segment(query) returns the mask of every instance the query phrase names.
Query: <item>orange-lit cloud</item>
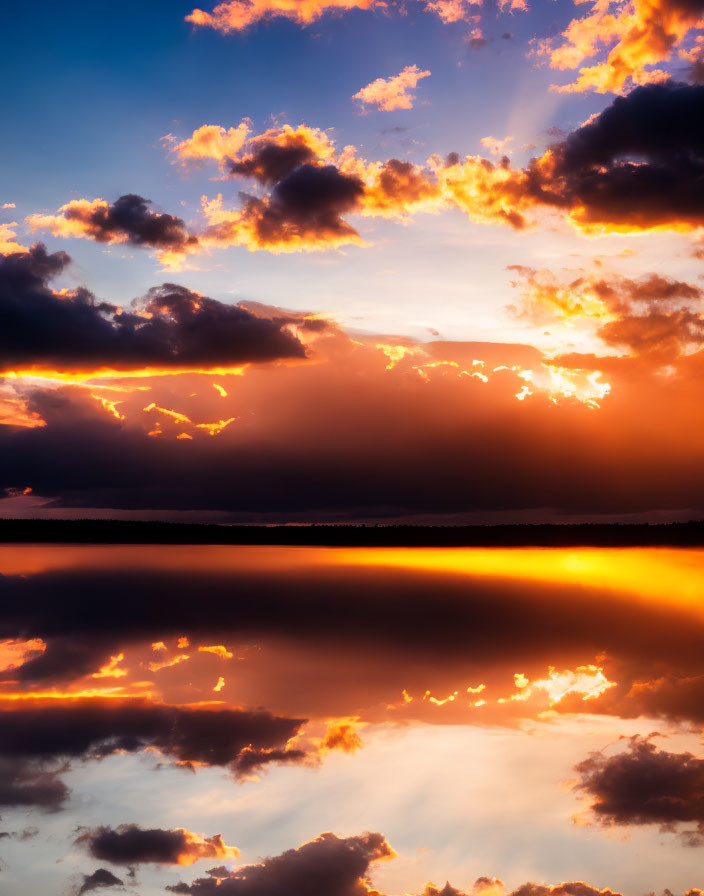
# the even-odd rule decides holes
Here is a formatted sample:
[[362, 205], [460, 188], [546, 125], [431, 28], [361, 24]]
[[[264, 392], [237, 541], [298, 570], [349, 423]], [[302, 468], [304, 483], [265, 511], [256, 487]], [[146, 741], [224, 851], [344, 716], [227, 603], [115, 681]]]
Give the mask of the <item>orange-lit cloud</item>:
[[410, 91], [417, 86], [418, 81], [431, 75], [430, 70], [421, 71], [417, 65], [411, 65], [404, 68], [399, 74], [386, 79], [378, 78], [359, 90], [351, 99], [359, 101], [362, 106], [373, 106], [382, 111], [391, 111], [399, 109], [411, 109], [416, 98]]
[[27, 247], [21, 244], [16, 241], [17, 233], [13, 228], [17, 227], [17, 222], [10, 222], [6, 223], [0, 223], [0, 255], [7, 255], [13, 253], [22, 253], [30, 251]]
[[21, 666], [31, 658], [41, 655], [46, 650], [46, 644], [42, 639], [36, 638], [25, 640], [17, 638], [0, 640], [0, 673], [17, 668]]
[[[538, 45], [538, 54], [547, 56], [551, 67], [558, 70], [579, 69], [577, 80], [557, 88], [563, 92], [589, 91], [622, 93], [632, 86], [661, 82], [669, 78], [668, 72], [655, 66], [666, 64], [691, 31], [702, 27], [704, 9], [697, 3], [688, 4], [672, 0], [635, 0], [627, 4], [612, 3], [607, 0], [595, 0], [588, 15], [572, 20], [561, 36], [562, 40], [552, 40]], [[598, 60], [588, 66], [583, 64], [594, 57]]]
[[353, 753], [363, 747], [363, 742], [358, 732], [359, 719], [355, 718], [332, 719], [327, 722], [326, 730], [320, 746], [322, 750], [340, 750], [346, 753]]
[[[512, 700], [528, 700], [536, 690], [544, 691], [547, 695], [551, 707], [557, 704], [567, 696], [573, 694], [579, 695], [583, 701], [597, 699], [610, 688], [615, 686], [614, 682], [609, 681], [602, 668], [593, 664], [589, 664], [575, 669], [558, 672], [555, 668], [551, 667], [546, 678], [542, 679], [531, 680], [521, 673], [516, 673], [513, 678], [518, 692], [507, 699]], [[503, 702], [504, 698], [500, 698], [499, 702]]]
[[184, 165], [190, 161], [201, 162], [207, 160], [215, 160], [224, 166], [228, 160], [236, 157], [245, 142], [250, 129], [250, 123], [244, 119], [238, 126], [227, 129], [214, 125], [204, 125], [196, 129], [190, 137], [178, 142], [170, 135], [162, 139], [171, 151], [175, 154]]
[[513, 141], [514, 137], [508, 136], [501, 139], [490, 136], [481, 139], [480, 142], [493, 156], [504, 156], [508, 149], [509, 144]]
[[[185, 19], [196, 26], [213, 28], [224, 34], [242, 31], [261, 22], [266, 22], [278, 17], [289, 19], [301, 25], [309, 25], [327, 13], [340, 13], [356, 9], [363, 10], [378, 9], [387, 13], [394, 4], [383, 0], [225, 0], [215, 6], [211, 12], [196, 8]], [[448, 24], [473, 20], [476, 16], [472, 10], [482, 5], [482, 0], [420, 0], [425, 11], [439, 16], [443, 23]], [[499, 10], [528, 10], [527, 0], [498, 0]]]
[[208, 224], [200, 239], [205, 249], [239, 245], [253, 251], [264, 249], [273, 252], [313, 251], [351, 243], [364, 244], [353, 227], [342, 219], [343, 214], [354, 210], [363, 189], [357, 177], [341, 171], [331, 163], [336, 149], [325, 132], [303, 125], [296, 128], [286, 125], [252, 137], [245, 142], [240, 153], [229, 164], [230, 174], [240, 177], [249, 177], [270, 188], [270, 194], [261, 198], [246, 194], [241, 208], [231, 210], [224, 207], [221, 195], [214, 199], [202, 198], [202, 212]]
[[259, 22], [278, 17], [284, 17], [303, 25], [309, 24], [315, 21], [325, 13], [344, 11], [352, 9], [368, 9], [376, 5], [379, 0], [225, 0], [214, 7], [211, 13], [196, 8], [185, 20], [197, 26], [213, 28], [224, 33], [243, 30]]
[[235, 655], [222, 645], [202, 645], [198, 647], [198, 651], [201, 652], [210, 653], [224, 659], [230, 659]]
[[608, 273], [593, 274], [578, 270], [573, 277], [561, 279], [549, 271], [513, 266], [521, 279], [516, 284], [522, 291], [522, 301], [512, 308], [518, 317], [542, 327], [555, 324], [589, 331], [603, 343], [609, 352], [617, 351], [635, 357], [645, 358], [653, 367], [667, 365], [679, 357], [697, 350], [704, 344], [703, 293], [698, 285], [651, 273], [635, 279]]
[[44, 427], [45, 423], [40, 414], [29, 407], [27, 398], [11, 390], [1, 389], [0, 394], [0, 425], [27, 428]]
[[482, 5], [472, 0], [427, 0], [425, 7], [426, 10], [436, 13], [446, 25], [452, 23], [469, 20], [472, 6], [476, 7]]
[[112, 678], [117, 679], [126, 677], [129, 671], [121, 666], [124, 659], [124, 654], [120, 653], [111, 657], [109, 661], [91, 676], [94, 678]]
[[147, 666], [148, 670], [153, 672], [160, 671], [163, 669], [171, 668], [184, 662], [190, 659], [190, 655], [186, 654], [177, 654], [160, 662], [158, 661], [150, 662]]
[[[397, 159], [367, 161], [351, 145], [338, 150], [327, 132], [305, 125], [276, 127], [251, 136], [248, 121], [228, 130], [207, 124], [182, 141], [169, 137], [174, 154], [184, 162], [192, 158], [215, 161], [226, 175], [255, 180], [265, 191], [240, 194], [240, 204], [230, 208], [221, 195], [200, 198], [203, 225], [191, 232], [180, 219], [154, 212], [142, 197], [124, 196], [111, 206], [102, 200], [73, 200], [55, 216], [30, 215], [28, 222], [33, 229], [47, 228], [58, 235], [85, 237], [105, 242], [127, 242], [155, 249], [164, 263], [178, 265], [190, 254], [237, 246], [274, 253], [319, 251], [348, 245], [367, 246], [368, 242], [349, 219], [353, 216], [408, 219], [411, 214], [457, 208], [477, 223], [507, 225], [519, 231], [536, 225], [547, 215], [564, 218], [575, 229], [585, 234], [628, 233], [665, 229], [689, 233], [703, 226], [697, 173], [704, 163], [691, 122], [699, 107], [701, 87], [672, 84], [650, 84], [619, 100], [521, 168], [514, 168], [503, 152], [509, 139], [485, 138], [481, 141], [497, 159], [492, 161], [479, 155], [433, 155], [422, 165]], [[397, 93], [398, 79], [379, 80], [358, 93], [389, 108], [410, 102]], [[677, 165], [678, 153], [686, 149], [690, 156], [690, 166]], [[406, 72], [414, 79], [427, 74], [412, 67]]]
[[[232, 166], [237, 174], [245, 174], [267, 182], [276, 179], [275, 175], [304, 162], [316, 160], [330, 160], [334, 152], [334, 145], [324, 131], [304, 125], [294, 128], [286, 124], [250, 137], [251, 124], [245, 119], [237, 127], [225, 128], [207, 125], [195, 130], [190, 137], [172, 146], [171, 151], [183, 162], [196, 158], [201, 161], [209, 160], [217, 162], [223, 167]], [[165, 141], [172, 144], [176, 138], [168, 137]]]

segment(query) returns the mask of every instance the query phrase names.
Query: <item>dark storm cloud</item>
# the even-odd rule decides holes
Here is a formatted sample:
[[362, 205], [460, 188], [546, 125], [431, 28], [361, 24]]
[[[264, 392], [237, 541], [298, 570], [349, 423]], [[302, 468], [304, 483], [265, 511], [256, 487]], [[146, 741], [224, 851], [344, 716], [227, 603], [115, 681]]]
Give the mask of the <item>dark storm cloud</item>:
[[197, 879], [190, 885], [183, 884], [167, 887], [171, 892], [193, 896], [285, 896], [295, 893], [324, 894], [328, 896], [364, 896], [368, 891], [365, 882], [372, 863], [392, 856], [393, 852], [383, 836], [377, 833], [365, 833], [354, 837], [340, 838], [331, 833], [325, 833], [312, 841], [275, 857], [268, 858], [259, 864], [245, 866], [225, 876], [212, 876]]
[[544, 167], [534, 161], [528, 169], [532, 192], [537, 198], [550, 204], [578, 210], [578, 222], [585, 224], [626, 225], [640, 228], [684, 224], [695, 228], [704, 222], [704, 87], [675, 83], [640, 86], [624, 97], [618, 97], [594, 119], [573, 132], [563, 142], [552, 146], [553, 164]]
[[253, 151], [241, 159], [230, 164], [230, 172], [234, 175], [252, 177], [263, 184], [268, 185], [280, 182], [301, 165], [315, 162], [317, 155], [313, 148], [304, 142], [282, 144], [274, 141], [262, 141], [256, 145]]
[[242, 752], [248, 749], [282, 751], [288, 740], [300, 730], [304, 720], [274, 716], [266, 712], [218, 708], [193, 708], [155, 704], [144, 701], [97, 701], [78, 699], [67, 705], [20, 705], [0, 709], [0, 756], [9, 761], [69, 759], [85, 757], [101, 758], [118, 751], [135, 752], [153, 747], [176, 762], [226, 766], [234, 765]]
[[48, 254], [42, 245], [37, 245], [28, 253], [0, 257], [0, 369], [34, 366], [52, 369], [92, 369], [104, 367], [127, 369], [146, 367], [220, 366], [285, 357], [304, 357], [303, 346], [276, 321], [261, 319], [239, 307], [224, 304], [173, 284], [152, 288], [131, 313], [96, 299], [88, 290], [79, 289], [69, 294], [56, 294], [47, 282], [64, 271], [71, 260], [64, 252]]
[[690, 846], [704, 842], [704, 759], [699, 759], [688, 753], [673, 753], [659, 749], [648, 739], [633, 737], [626, 751], [610, 755], [600, 752], [593, 754], [576, 767], [581, 779], [576, 789], [588, 796], [591, 801], [591, 810], [599, 821], [608, 825], [658, 825], [664, 830], [674, 830], [682, 823], [696, 824], [696, 832], [688, 832]]
[[304, 163], [293, 169], [277, 182], [267, 200], [262, 200], [245, 195], [244, 215], [252, 224], [257, 239], [263, 246], [289, 243], [294, 239], [310, 242], [329, 242], [344, 237], [355, 237], [357, 231], [340, 216], [355, 209], [363, 197], [364, 189], [362, 182], [355, 176], [343, 174], [333, 165], [322, 166]]
[[235, 857], [238, 851], [226, 846], [219, 834], [209, 838], [202, 838], [182, 828], [170, 830], [158, 829], [144, 829], [134, 824], [124, 824], [115, 829], [105, 826], [82, 832], [75, 842], [86, 848], [94, 858], [114, 864], [132, 866], [140, 864], [189, 864], [203, 858]]
[[32, 216], [29, 220], [33, 227], [46, 226], [61, 235], [80, 235], [102, 243], [127, 242], [135, 246], [182, 252], [197, 247], [198, 241], [197, 237], [189, 233], [183, 220], [179, 217], [153, 211], [151, 201], [135, 194], [125, 194], [110, 204], [101, 200], [91, 202], [84, 200], [69, 202], [56, 217], [42, 220], [42, 216]]
[[98, 889], [115, 886], [123, 886], [123, 881], [106, 869], [101, 868], [84, 878], [83, 882], [77, 892], [77, 896], [82, 896], [86, 893], [91, 892]]

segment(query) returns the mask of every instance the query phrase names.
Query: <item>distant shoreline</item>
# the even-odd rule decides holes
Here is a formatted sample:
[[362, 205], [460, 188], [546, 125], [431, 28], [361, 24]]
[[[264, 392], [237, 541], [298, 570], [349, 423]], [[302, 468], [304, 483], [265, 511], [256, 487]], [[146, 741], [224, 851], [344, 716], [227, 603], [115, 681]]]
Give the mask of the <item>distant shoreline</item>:
[[704, 521], [659, 524], [527, 524], [454, 526], [372, 525], [303, 525], [254, 526], [106, 520], [56, 520], [0, 519], [0, 544], [42, 543], [53, 544], [117, 544], [274, 545], [348, 547], [614, 547], [704, 547]]

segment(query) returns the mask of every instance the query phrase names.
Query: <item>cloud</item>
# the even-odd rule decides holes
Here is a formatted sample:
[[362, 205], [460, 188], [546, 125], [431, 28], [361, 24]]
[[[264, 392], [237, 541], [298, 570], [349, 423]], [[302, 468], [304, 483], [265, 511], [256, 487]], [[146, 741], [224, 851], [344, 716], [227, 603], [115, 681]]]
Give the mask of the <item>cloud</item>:
[[268, 858], [258, 864], [245, 866], [224, 876], [211, 876], [197, 879], [190, 885], [180, 884], [166, 888], [172, 892], [194, 896], [209, 896], [216, 893], [220, 896], [274, 896], [286, 893], [323, 893], [327, 896], [365, 896], [374, 893], [367, 880], [371, 864], [394, 857], [394, 852], [381, 834], [368, 832], [354, 837], [340, 838], [331, 833], [323, 833], [316, 839], [275, 857]]
[[[673, 83], [642, 86], [621, 98], [521, 168], [514, 168], [503, 152], [509, 139], [483, 138], [482, 142], [497, 159], [493, 161], [478, 155], [432, 155], [423, 166], [394, 158], [368, 162], [350, 145], [338, 151], [326, 132], [306, 125], [277, 127], [251, 137], [247, 120], [228, 130], [207, 124], [173, 146], [171, 150], [184, 163], [193, 158], [216, 161], [222, 171], [238, 178], [251, 178], [264, 188], [264, 195], [239, 192], [240, 205], [231, 208], [221, 196], [201, 198], [201, 213], [206, 225], [182, 242], [178, 236], [168, 251], [168, 263], [178, 264], [187, 254], [237, 246], [276, 253], [325, 250], [347, 245], [367, 246], [367, 242], [348, 218], [353, 215], [407, 220], [411, 214], [457, 208], [478, 223], [508, 226], [519, 231], [536, 225], [547, 212], [563, 218], [582, 234], [633, 233], [652, 230], [695, 231], [703, 225], [704, 143], [697, 123], [704, 87]], [[30, 221], [59, 221], [53, 232], [98, 238], [102, 230], [44, 216], [30, 216]], [[363, 90], [379, 96], [382, 107], [397, 102], [388, 82], [378, 81]], [[477, 46], [485, 41], [479, 32], [469, 39]], [[141, 245], [156, 245], [143, 238]]]
[[[455, 188], [459, 207], [466, 193], [465, 210], [476, 219], [498, 220], [494, 207], [505, 210], [506, 222], [515, 227], [525, 226], [526, 217], [545, 207], [565, 216], [578, 231], [589, 233], [634, 232], [663, 229], [685, 232], [695, 230], [703, 224], [701, 187], [704, 168], [704, 143], [696, 114], [704, 99], [704, 87], [675, 84], [656, 84], [636, 88], [626, 97], [617, 97], [611, 105], [521, 169], [512, 169], [505, 162], [496, 167], [468, 158], [447, 168], [443, 178], [445, 193]], [[480, 176], [482, 163], [485, 169], [483, 185]]]
[[318, 129], [302, 125], [295, 128], [285, 125], [279, 128], [272, 128], [247, 140], [243, 145], [239, 153], [230, 157], [230, 174], [253, 178], [263, 185], [276, 184], [292, 173], [299, 165], [330, 162], [334, 155], [334, 145], [326, 133]]
[[606, 109], [549, 150], [542, 159], [530, 166], [529, 171], [536, 181], [535, 197], [542, 195], [549, 204], [567, 207], [571, 221], [584, 231], [634, 231], [664, 228], [687, 231], [702, 226], [701, 202], [704, 165], [704, 135], [698, 123], [697, 112], [704, 101], [704, 87], [673, 84], [652, 85], [636, 88], [626, 97], [619, 97]]
[[[262, 862], [229, 872], [221, 868], [211, 869], [207, 877], [199, 878], [189, 884], [183, 883], [167, 887], [169, 891], [187, 896], [281, 896], [291, 893], [319, 893], [328, 896], [385, 896], [368, 879], [374, 863], [394, 858], [395, 854], [381, 833], [367, 833], [353, 837], [341, 838], [331, 833], [323, 833], [316, 839], [275, 857], [266, 858]], [[442, 889], [428, 882], [421, 896], [621, 896], [609, 888], [600, 889], [582, 881], [567, 882], [556, 885], [526, 883], [508, 892], [500, 880], [480, 877], [467, 892], [455, 888], [448, 881]], [[698, 896], [699, 890], [689, 890], [686, 896]]]
[[604, 324], [598, 331], [600, 337], [608, 345], [627, 350], [633, 355], [645, 356], [662, 364], [668, 363], [690, 350], [697, 351], [704, 342], [704, 321], [701, 314], [687, 309], [677, 309], [670, 311], [651, 310], [644, 314], [620, 317]]
[[307, 757], [305, 751], [296, 749], [264, 749], [246, 748], [240, 752], [233, 765], [233, 770], [236, 778], [247, 780], [256, 779], [256, 774], [267, 764], [272, 762], [283, 763], [299, 763]]
[[[637, 390], [648, 402], [635, 404], [631, 384], [602, 357], [549, 360], [530, 347], [469, 343], [410, 344], [392, 361], [394, 346], [375, 338], [365, 344], [333, 328], [319, 332], [296, 327], [300, 339], [310, 340], [310, 364], [248, 367], [225, 400], [213, 391], [210, 378], [166, 382], [154, 376], [140, 379], [152, 392], [148, 399], [139, 390], [113, 393], [121, 420], [93, 396], [105, 393], [51, 383], [49, 389], [31, 381], [18, 385], [27, 413], [45, 424], [34, 428], [0, 427], [0, 488], [21, 488], [30, 483], [36, 495], [75, 507], [224, 510], [245, 519], [250, 513], [316, 519], [411, 517], [420, 513], [465, 513], [490, 509], [549, 506], [591, 512], [661, 506], [690, 507], [700, 495], [683, 481], [697, 443], [677, 441], [678, 427], [653, 431], [657, 413], [670, 405], [668, 381], [653, 381], [646, 370]], [[621, 431], [625, 413], [641, 447], [655, 440], [663, 453], [681, 459], [662, 475], [657, 500], [653, 504], [652, 475], [643, 450], [612, 449], [612, 433]], [[686, 389], [680, 411], [692, 423], [701, 417], [694, 391]], [[197, 424], [229, 420], [239, 417], [213, 437]], [[566, 456], [560, 445], [566, 435], [583, 449]], [[547, 425], [556, 438], [546, 443], [540, 429]], [[422, 493], [410, 485], [420, 477], [428, 484]], [[82, 458], [75, 456], [76, 439], [87, 448]], [[590, 420], [596, 409], [591, 401], [601, 405], [599, 421]], [[287, 394], [286, 413], [282, 413], [281, 392]], [[158, 422], [161, 437], [149, 437]], [[175, 441], [183, 431], [194, 439]], [[593, 482], [608, 483], [608, 488], [594, 489]], [[50, 650], [37, 663], [51, 662]], [[696, 355], [678, 362], [694, 365]], [[428, 457], [444, 459], [428, 467]], [[468, 410], [457, 418], [458, 405]]]
[[[589, 14], [571, 21], [561, 36], [562, 40], [549, 40], [538, 44], [537, 55], [546, 56], [551, 67], [558, 70], [579, 69], [579, 74], [575, 81], [556, 88], [563, 92], [580, 92], [593, 90], [599, 93], [613, 92], [620, 93], [633, 86], [663, 81], [669, 77], [665, 70], [652, 67], [669, 61], [674, 49], [680, 46], [692, 30], [700, 28], [704, 6], [700, 0], [635, 0], [630, 4], [614, 7], [611, 3], [594, 2]], [[593, 57], [598, 59], [591, 66], [582, 64]]]
[[347, 11], [351, 9], [368, 9], [377, 5], [377, 0], [225, 0], [214, 7], [211, 13], [196, 8], [185, 20], [199, 27], [211, 27], [225, 34], [244, 30], [261, 21], [267, 21], [277, 17], [283, 17], [305, 26], [317, 20], [325, 13]]
[[337, 719], [328, 721], [324, 737], [321, 743], [321, 749], [326, 750], [339, 749], [346, 753], [353, 753], [362, 748], [363, 743], [358, 733], [358, 725], [359, 719], [355, 718]]
[[[225, 511], [235, 519], [411, 519], [427, 513], [440, 515], [550, 507], [569, 513], [627, 512], [704, 506], [697, 475], [701, 407], [696, 386], [703, 362], [696, 319], [701, 302], [694, 284], [661, 276], [630, 279], [580, 272], [571, 280], [521, 268], [524, 296], [518, 310], [529, 324], [573, 323], [572, 333], [591, 327], [597, 352], [548, 357], [530, 346], [477, 343], [417, 342], [386, 336], [352, 337], [322, 317], [253, 305], [237, 309], [165, 286], [147, 298], [152, 318], [109, 312], [95, 347], [87, 347], [71, 314], [45, 333], [48, 374], [60, 364], [68, 379], [83, 371], [75, 386], [23, 377], [6, 382], [3, 394], [29, 425], [0, 425], [0, 490], [33, 488], [31, 500], [53, 501], [62, 508]], [[46, 278], [66, 264], [65, 256], [38, 253], [6, 259], [22, 283], [19, 295], [28, 296], [26, 278], [40, 294], [32, 326], [80, 300], [47, 292]], [[234, 348], [240, 320], [267, 345], [257, 347], [261, 359], [308, 357], [311, 363], [255, 365], [217, 376], [228, 396], [215, 393], [212, 375], [178, 373], [245, 361]], [[70, 656], [92, 672], [99, 668], [87, 646], [55, 643], [31, 667], [58, 670]], [[41, 365], [43, 349], [32, 335], [31, 352], [15, 334], [5, 350], [22, 371]], [[384, 171], [392, 190], [416, 190], [415, 169], [399, 167]], [[125, 378], [101, 379], [93, 364], [111, 357], [125, 369]], [[142, 334], [138, 353], [120, 321], [132, 318]], [[673, 459], [653, 481], [651, 452]], [[663, 340], [658, 315], [668, 319], [671, 334]], [[102, 316], [90, 306], [84, 314], [91, 324]], [[202, 343], [188, 324], [202, 321]], [[180, 352], [164, 360], [162, 345]], [[663, 414], [673, 422], [668, 428], [657, 425]], [[420, 491], [411, 485], [420, 478], [429, 486]], [[174, 372], [169, 378], [151, 375], [165, 369]], [[74, 452], [77, 440], [86, 448], [80, 457]], [[257, 343], [252, 335], [245, 349], [251, 353]], [[567, 441], [580, 449], [564, 453]], [[27, 298], [10, 308], [32, 305]], [[288, 395], [284, 413], [279, 398]], [[102, 664], [119, 649], [100, 657]], [[661, 343], [668, 353], [652, 351]]]
[[309, 162], [330, 160], [334, 154], [334, 145], [324, 131], [303, 125], [294, 128], [287, 124], [250, 137], [251, 123], [245, 118], [238, 126], [228, 129], [208, 124], [195, 130], [190, 137], [179, 142], [172, 134], [162, 138], [163, 142], [171, 145], [169, 150], [185, 165], [191, 159], [216, 161], [231, 173], [256, 178], [260, 183], [267, 184], [275, 183], [293, 170], [297, 165]]
[[214, 125], [204, 125], [196, 129], [189, 138], [179, 141], [169, 135], [161, 139], [166, 145], [171, 144], [169, 151], [174, 153], [183, 164], [190, 162], [200, 162], [214, 159], [223, 163], [227, 160], [236, 156], [246, 140], [250, 127], [248, 120], [243, 120], [238, 126], [227, 129]]
[[427, 70], [421, 71], [417, 65], [406, 66], [399, 74], [386, 79], [378, 78], [359, 90], [351, 99], [359, 101], [362, 106], [374, 106], [381, 111], [393, 111], [399, 109], [411, 109], [416, 98], [410, 91], [415, 88], [419, 80], [430, 76], [431, 72]]
[[27, 247], [21, 244], [16, 241], [17, 233], [13, 228], [17, 227], [17, 222], [9, 222], [7, 223], [0, 223], [0, 256], [16, 253], [23, 253], [29, 251]]
[[[535, 222], [540, 211], [550, 211], [566, 218], [579, 231], [588, 233], [633, 232], [662, 229], [688, 232], [703, 225], [701, 185], [704, 168], [704, 145], [698, 122], [704, 87], [670, 84], [639, 87], [626, 97], [619, 97], [609, 107], [531, 161], [525, 168], [513, 168], [506, 156], [496, 162], [477, 156], [448, 155], [445, 160], [433, 155], [423, 167], [394, 159], [369, 163], [359, 158], [352, 147], [333, 157], [327, 144], [327, 158], [305, 164], [336, 165], [340, 175], [357, 178], [363, 187], [338, 214], [357, 212], [370, 217], [405, 217], [414, 212], [456, 207], [479, 223], [504, 224], [520, 230]], [[249, 218], [241, 212], [225, 213], [221, 201], [203, 205], [207, 215], [240, 224]], [[360, 241], [348, 224], [346, 234], [339, 224], [331, 230], [331, 244]], [[267, 211], [269, 200], [254, 200], [250, 210]], [[499, 149], [492, 141], [491, 151]], [[403, 170], [403, 177], [393, 177]]]
[[87, 289], [53, 291], [48, 283], [66, 270], [71, 258], [64, 253], [48, 253], [42, 245], [37, 245], [28, 253], [0, 257], [0, 352], [3, 370], [29, 369], [61, 371], [72, 370], [137, 370], [141, 368], [183, 369], [231, 367], [252, 361], [268, 361], [279, 358], [303, 358], [304, 350], [300, 342], [277, 322], [262, 319], [239, 307], [224, 304], [173, 284], [153, 288], [128, 311], [98, 300]]
[[598, 822], [608, 825], [658, 825], [662, 830], [673, 831], [681, 824], [696, 824], [696, 830], [687, 832], [689, 845], [698, 845], [704, 842], [704, 759], [699, 759], [688, 753], [671, 753], [657, 748], [651, 740], [635, 736], [630, 739], [626, 751], [609, 755], [602, 752], [594, 753], [576, 767], [581, 780], [575, 789], [590, 799], [590, 811]]
[[99, 889], [115, 886], [123, 886], [123, 881], [106, 869], [100, 868], [91, 874], [84, 877], [83, 882], [77, 892], [77, 896], [83, 896], [83, 894]]
[[134, 194], [120, 196], [112, 205], [102, 199], [89, 200], [83, 199], [73, 200], [61, 207], [56, 215], [32, 214], [25, 220], [32, 231], [50, 231], [54, 236], [83, 238], [106, 244], [123, 244], [156, 249], [159, 258], [166, 267], [179, 267], [184, 255], [198, 251], [198, 239], [188, 231], [183, 220], [172, 215], [151, 211], [151, 201]]
[[85, 847], [94, 858], [114, 864], [132, 866], [144, 863], [190, 865], [202, 859], [235, 859], [240, 851], [223, 843], [221, 835], [204, 838], [183, 828], [167, 830], [159, 829], [143, 829], [134, 824], [124, 824], [115, 829], [104, 826], [82, 832], [75, 842]]
[[[27, 219], [33, 229], [48, 229], [55, 234], [155, 248], [163, 263], [177, 267], [187, 255], [235, 246], [275, 253], [326, 250], [346, 245], [368, 246], [349, 216], [406, 220], [414, 213], [456, 208], [478, 223], [508, 226], [520, 231], [536, 225], [547, 212], [565, 219], [577, 230], [585, 234], [630, 233], [657, 230], [692, 232], [704, 226], [702, 185], [704, 181], [704, 145], [698, 122], [704, 87], [670, 83], [641, 86], [621, 98], [521, 168], [514, 168], [506, 155], [493, 161], [478, 155], [432, 155], [423, 166], [394, 158], [368, 162], [350, 145], [338, 151], [326, 132], [306, 125], [277, 127], [250, 137], [247, 120], [228, 130], [207, 124], [182, 141], [169, 137], [175, 157], [186, 163], [191, 159], [216, 162], [226, 175], [254, 180], [264, 191], [239, 193], [239, 205], [230, 207], [221, 196], [201, 198], [202, 227], [192, 234], [179, 219], [152, 212], [140, 197], [125, 196], [111, 207], [102, 200], [73, 200], [57, 216], [33, 215]], [[498, 157], [507, 142], [485, 137], [482, 142]]]
[[704, 323], [701, 316], [703, 294], [700, 287], [683, 281], [653, 273], [635, 279], [613, 274], [594, 274], [580, 270], [561, 280], [548, 270], [537, 270], [521, 266], [510, 266], [521, 278], [513, 284], [521, 289], [522, 301], [511, 309], [517, 316], [538, 326], [566, 325], [571, 328], [577, 327], [590, 328], [608, 349], [616, 349], [630, 356], [646, 359], [653, 368], [670, 363], [687, 353], [696, 352], [704, 343]]
[[514, 138], [510, 136], [501, 139], [490, 136], [481, 139], [480, 143], [487, 148], [492, 155], [495, 156], [501, 157], [505, 155], [509, 144]]
[[609, 888], [600, 889], [580, 881], [576, 881], [557, 885], [546, 885], [531, 883], [524, 884], [512, 892], [511, 896], [621, 896]]
[[445, 24], [469, 20], [471, 17], [471, 7], [479, 5], [469, 0], [427, 0], [425, 7], [426, 10], [437, 14]]
[[58, 776], [56, 770], [48, 770], [39, 763], [26, 762], [21, 758], [13, 757], [9, 758], [0, 758], [0, 806], [11, 808], [38, 808], [45, 811], [54, 811], [62, 807], [69, 794], [68, 789]]
[[481, 27], [475, 27], [466, 40], [467, 43], [471, 50], [475, 50], [480, 49], [488, 44]]
[[198, 131], [172, 149], [183, 160], [188, 160], [194, 140], [199, 144], [199, 159], [209, 158], [234, 177], [251, 178], [270, 190], [264, 198], [240, 192], [241, 207], [233, 210], [223, 207], [222, 196], [209, 200], [203, 196], [202, 210], [208, 225], [199, 236], [199, 245], [204, 250], [240, 245], [253, 251], [263, 249], [272, 252], [312, 251], [353, 243], [364, 245], [356, 230], [341, 217], [358, 207], [363, 191], [362, 183], [354, 172], [344, 172], [333, 163], [336, 148], [325, 132], [305, 125], [296, 128], [284, 125], [244, 139], [236, 151], [217, 140], [203, 144]]
[[44, 761], [89, 758], [99, 759], [117, 752], [139, 752], [147, 748], [155, 749], [176, 762], [183, 764], [230, 766], [236, 763], [241, 753], [249, 749], [273, 750], [283, 748], [302, 726], [303, 720], [275, 716], [263, 711], [248, 711], [221, 707], [197, 708], [164, 705], [143, 700], [106, 700], [76, 697], [59, 703], [36, 701], [1, 709], [0, 757], [13, 762], [20, 760]]
[[231, 212], [223, 208], [221, 198], [204, 204], [204, 212], [210, 223], [204, 239], [208, 244], [221, 246], [242, 245], [251, 250], [265, 249], [271, 252], [312, 251], [347, 244], [365, 244], [353, 226], [346, 222], [342, 216], [354, 210], [364, 192], [362, 183], [356, 176], [343, 174], [334, 165], [324, 166], [304, 164], [297, 167], [275, 184], [270, 195], [263, 199], [243, 193], [243, 206], [239, 211]]
[[[215, 6], [211, 12], [196, 8], [186, 17], [187, 21], [198, 27], [210, 27], [224, 34], [243, 31], [261, 22], [267, 22], [277, 18], [285, 18], [305, 27], [328, 13], [341, 13], [355, 9], [364, 10], [379, 9], [387, 13], [392, 5], [383, 0], [226, 0]], [[422, 0], [424, 11], [438, 15], [444, 24], [448, 24], [474, 19], [471, 8], [480, 5], [476, 0]], [[499, 10], [527, 10], [527, 0], [498, 0]]]

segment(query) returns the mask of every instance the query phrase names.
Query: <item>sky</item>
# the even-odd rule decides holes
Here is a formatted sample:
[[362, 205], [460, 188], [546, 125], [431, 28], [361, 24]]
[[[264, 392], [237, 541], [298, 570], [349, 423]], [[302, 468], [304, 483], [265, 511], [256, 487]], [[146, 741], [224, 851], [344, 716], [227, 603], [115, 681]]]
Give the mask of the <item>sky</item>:
[[704, 503], [699, 385], [702, 356], [702, 40], [699, 0], [616, 3], [436, 0], [231, 0], [201, 9], [186, 3], [40, 3], [5, 10], [1, 110], [5, 125], [0, 155], [0, 510], [3, 516], [116, 516], [237, 522], [435, 521], [683, 519], [700, 514]]

